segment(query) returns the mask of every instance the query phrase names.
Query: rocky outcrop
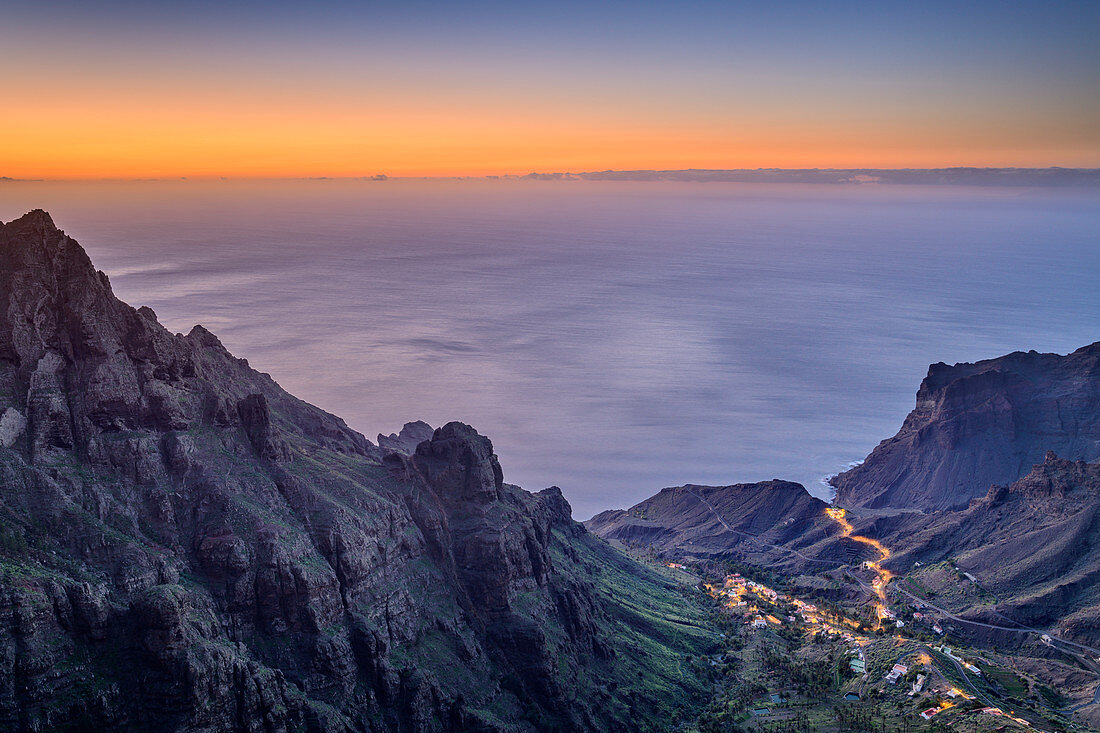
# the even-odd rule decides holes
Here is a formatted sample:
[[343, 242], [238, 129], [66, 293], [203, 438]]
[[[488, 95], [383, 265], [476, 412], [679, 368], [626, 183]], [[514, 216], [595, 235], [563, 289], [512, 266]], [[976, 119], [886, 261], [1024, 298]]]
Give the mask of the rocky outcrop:
[[379, 433], [377, 438], [379, 448], [385, 453], [401, 453], [407, 455], [413, 454], [419, 444], [431, 438], [434, 432], [433, 428], [428, 423], [421, 421], [407, 422], [398, 434], [392, 433], [388, 436]]
[[1065, 356], [1020, 352], [972, 364], [932, 365], [917, 394], [916, 406], [895, 436], [880, 443], [862, 464], [833, 478], [838, 503], [849, 506], [915, 508], [930, 510], [966, 507], [970, 500], [984, 496], [992, 484], [1009, 484], [1022, 476], [1050, 450], [1068, 459], [1094, 461], [1100, 458], [1100, 341]]
[[[0, 226], [0, 728], [7, 730], [86, 729], [137, 730], [498, 731], [654, 728], [700, 685], [625, 645], [613, 631], [626, 615], [599, 572], [624, 560], [573, 522], [560, 491], [532, 494], [505, 483], [490, 441], [459, 422], [437, 429], [411, 451], [382, 451], [335, 417], [287, 394], [271, 378], [231, 355], [214, 335], [198, 325], [185, 336], [165, 330], [148, 307], [136, 310], [113, 297], [108, 280], [43, 211]], [[638, 565], [630, 567], [630, 594], [660, 602], [676, 596], [675, 588]], [[702, 633], [668, 635], [667, 655], [697, 652], [707, 644]], [[413, 423], [396, 439], [404, 447], [421, 428]]]

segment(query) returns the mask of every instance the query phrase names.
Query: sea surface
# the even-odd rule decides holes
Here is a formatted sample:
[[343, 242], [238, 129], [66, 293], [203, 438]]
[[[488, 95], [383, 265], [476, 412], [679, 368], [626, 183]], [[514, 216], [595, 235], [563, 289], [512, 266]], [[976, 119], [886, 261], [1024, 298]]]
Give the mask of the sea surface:
[[314, 181], [285, 182], [167, 181], [90, 183], [0, 182], [0, 219], [8, 221], [35, 207], [49, 209], [58, 225], [79, 240], [125, 301], [152, 307], [166, 326], [181, 333], [202, 322], [231, 349], [296, 395], [339, 415], [372, 439], [411, 420], [468, 422], [493, 439], [508, 481], [532, 490], [559, 484], [580, 519], [604, 509], [628, 506], [666, 486], [792, 479], [827, 498], [823, 476], [843, 469], [897, 430], [930, 363], [968, 361], [1028, 349], [1065, 353], [1100, 338], [1100, 194], [1095, 190], [907, 186], [545, 181]]

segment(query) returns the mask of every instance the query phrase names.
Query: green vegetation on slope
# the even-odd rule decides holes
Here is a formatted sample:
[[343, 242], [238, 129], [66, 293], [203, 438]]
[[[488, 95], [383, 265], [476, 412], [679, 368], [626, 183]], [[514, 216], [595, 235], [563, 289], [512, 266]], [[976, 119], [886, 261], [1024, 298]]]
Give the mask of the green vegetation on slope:
[[[676, 720], [686, 716], [706, 698], [708, 683], [686, 660], [707, 653], [716, 647], [717, 635], [709, 619], [710, 601], [695, 586], [677, 583], [633, 560], [594, 536], [587, 533], [567, 540], [556, 531], [559, 541], [552, 544], [553, 559], [559, 572], [572, 575], [579, 581], [593, 583], [598, 589], [610, 627], [606, 630], [615, 652], [604, 668], [581, 669], [577, 681], [579, 689], [608, 689], [614, 717], [625, 729], [644, 731], [662, 731], [670, 729]], [[575, 556], [570, 557], [567, 548], [576, 550]]]

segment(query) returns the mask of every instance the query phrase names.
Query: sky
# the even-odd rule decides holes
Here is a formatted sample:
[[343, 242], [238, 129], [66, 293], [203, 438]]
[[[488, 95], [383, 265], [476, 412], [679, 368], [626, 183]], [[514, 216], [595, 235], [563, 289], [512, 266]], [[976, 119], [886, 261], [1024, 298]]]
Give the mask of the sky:
[[1100, 3], [1094, 2], [613, 2], [308, 2], [23, 2], [6, 2], [0, 32], [0, 176], [29, 178], [475, 175], [613, 169], [1006, 166], [1100, 167]]

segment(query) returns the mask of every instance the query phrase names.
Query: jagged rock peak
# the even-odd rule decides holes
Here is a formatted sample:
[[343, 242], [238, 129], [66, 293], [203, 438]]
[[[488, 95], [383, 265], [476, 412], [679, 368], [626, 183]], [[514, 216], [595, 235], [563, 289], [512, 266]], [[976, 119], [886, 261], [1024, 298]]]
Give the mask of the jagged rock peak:
[[571, 506], [565, 498], [561, 489], [556, 486], [551, 486], [541, 491], [536, 494], [551, 511], [556, 519], [561, 520], [572, 520], [572, 510]]
[[405, 455], [412, 455], [419, 444], [432, 438], [434, 430], [429, 424], [423, 421], [419, 420], [405, 423], [400, 432], [387, 435], [379, 433], [377, 442], [383, 453], [399, 453]]
[[[155, 442], [154, 434], [209, 426], [252, 430], [239, 443], [266, 457], [284, 457], [288, 451], [279, 433], [286, 430], [301, 437], [299, 449], [309, 451], [322, 447], [380, 458], [374, 446], [335, 417], [290, 397], [267, 376], [250, 369], [244, 360], [234, 358], [212, 333], [198, 325], [185, 337], [173, 334], [160, 324], [151, 308], [134, 309], [114, 296], [107, 276], [97, 271], [79, 243], [57, 228], [49, 214], [39, 208], [12, 222], [0, 225], [0, 414], [12, 408], [5, 436], [36, 460], [53, 449], [73, 450], [107, 462], [105, 435], [149, 430], [148, 440]], [[12, 438], [16, 412], [25, 418], [27, 440]], [[257, 396], [241, 410], [237, 405], [252, 394]]]
[[48, 273], [54, 279], [93, 276], [100, 280], [100, 285], [108, 285], [105, 274], [96, 271], [87, 255], [77, 242], [58, 229], [49, 213], [41, 209], [35, 209], [8, 223], [0, 223], [0, 254], [6, 261], [5, 270], [16, 264], [21, 269], [38, 270], [37, 276], [42, 277]]
[[200, 324], [196, 324], [188, 333], [186, 337], [189, 340], [204, 348], [213, 348], [225, 351], [225, 347], [217, 336]]
[[1094, 494], [1100, 489], [1100, 465], [1078, 460], [1070, 460], [1059, 457], [1054, 451], [1048, 451], [1042, 462], [1034, 465], [1031, 471], [1008, 487], [1009, 491], [1033, 498], [1052, 497], [1065, 497], [1067, 493]]
[[465, 501], [484, 503], [499, 499], [503, 480], [503, 472], [490, 440], [468, 425], [460, 422], [451, 422], [434, 431], [432, 438], [419, 444], [413, 457], [415, 465], [444, 500]]
[[58, 231], [58, 230], [50, 214], [42, 209], [34, 209], [5, 225], [19, 229], [24, 229], [46, 231]]

